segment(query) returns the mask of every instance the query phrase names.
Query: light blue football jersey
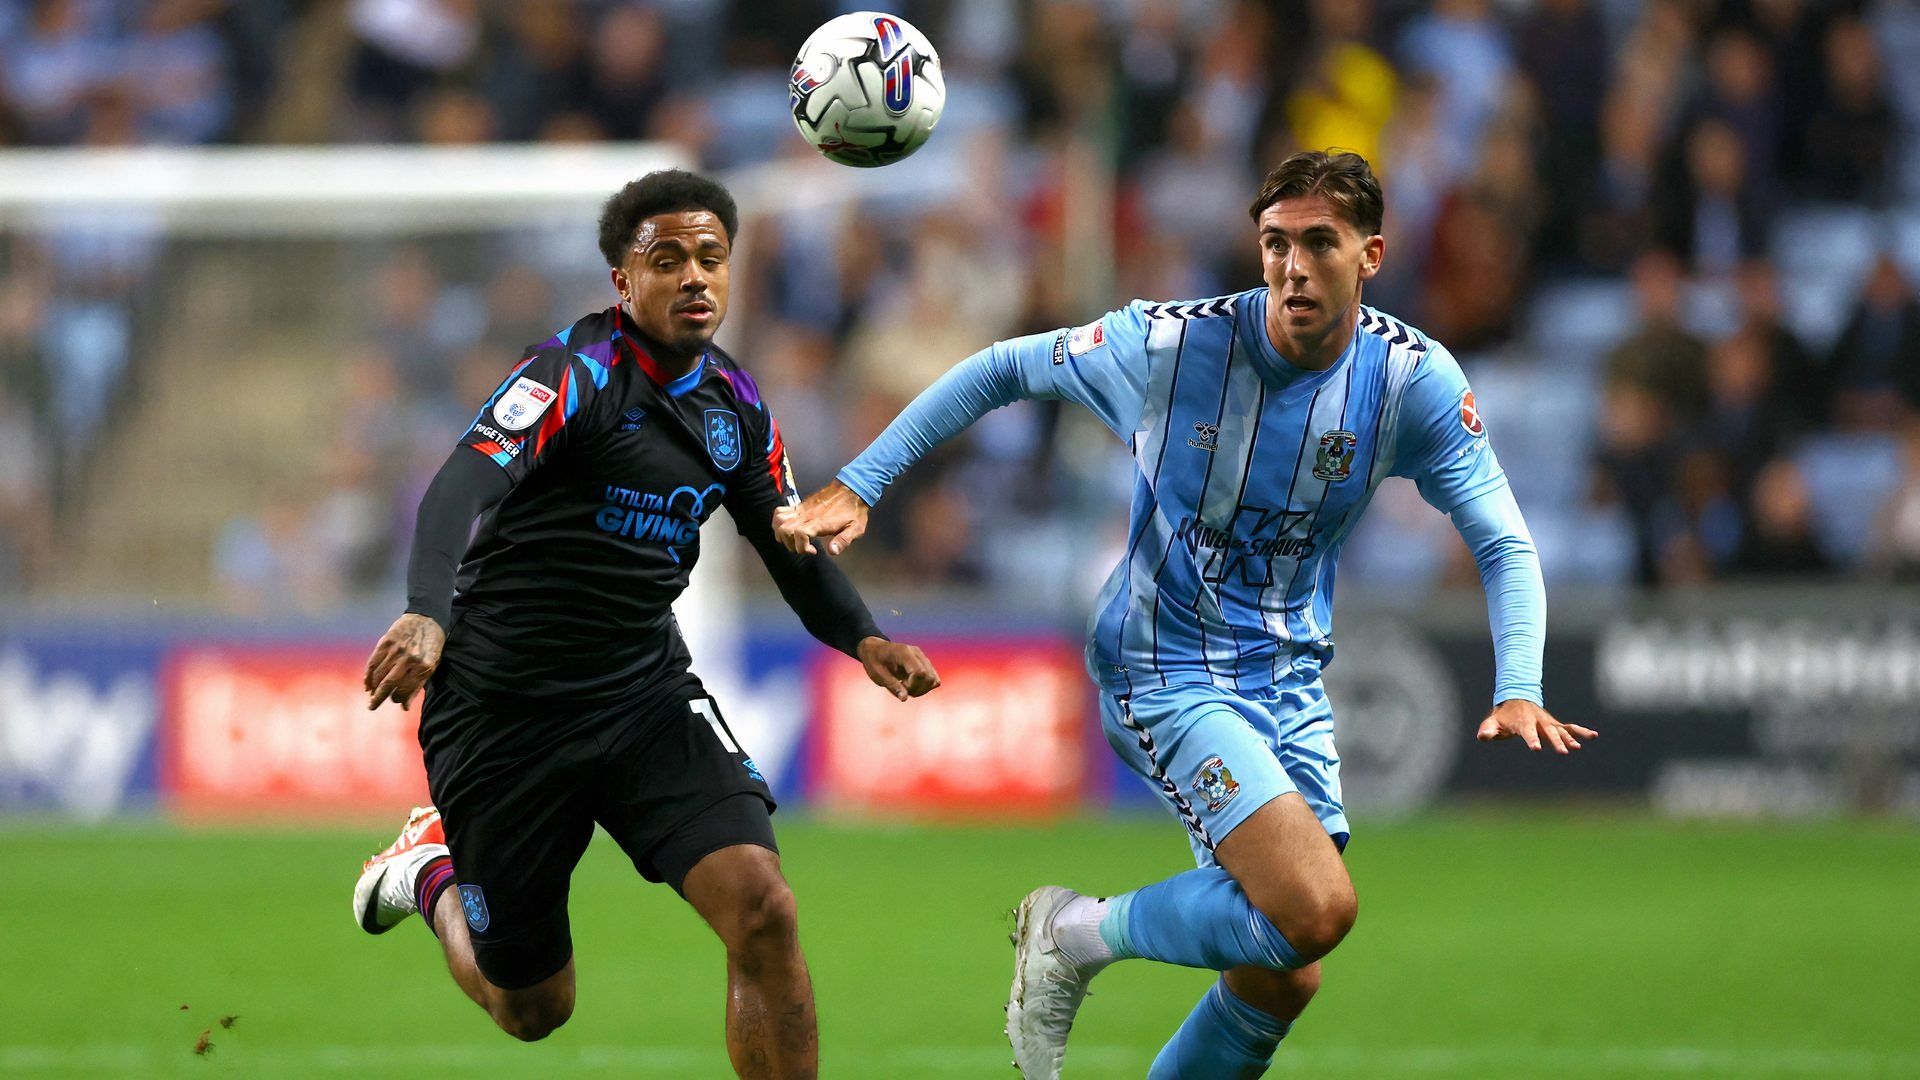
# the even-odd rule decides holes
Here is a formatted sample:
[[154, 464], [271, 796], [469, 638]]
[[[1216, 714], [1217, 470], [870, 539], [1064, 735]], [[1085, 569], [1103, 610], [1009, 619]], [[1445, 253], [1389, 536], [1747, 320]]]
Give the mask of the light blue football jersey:
[[[1322, 666], [1332, 655], [1332, 601], [1337, 555], [1378, 486], [1390, 475], [1411, 477], [1428, 503], [1446, 513], [1506, 483], [1466, 381], [1452, 355], [1424, 334], [1372, 308], [1360, 307], [1354, 340], [1325, 372], [1296, 369], [1276, 352], [1265, 330], [1266, 287], [1233, 295], [1188, 303], [1135, 302], [1084, 327], [1016, 339], [993, 346], [991, 359], [1012, 368], [1018, 395], [985, 389], [987, 397], [1061, 398], [1085, 405], [1129, 445], [1137, 466], [1126, 555], [1109, 577], [1096, 604], [1088, 644], [1088, 666], [1109, 692], [1132, 693], [1166, 685], [1205, 682], [1249, 690], [1278, 683], [1298, 666]], [[869, 503], [924, 447], [882, 439], [840, 474]], [[970, 402], [971, 384], [950, 386], [926, 397], [966, 420], [1003, 401]]]
[[1353, 341], [1334, 365], [1318, 373], [1294, 368], [1276, 352], [1264, 327], [1268, 291], [1264, 288], [1194, 303], [1136, 303], [1103, 317], [1097, 328], [1068, 332], [1044, 370], [1051, 394], [1088, 404], [1131, 448], [1137, 467], [1126, 557], [1108, 578], [1095, 608], [1088, 661], [1104, 685], [1117, 692], [1190, 681], [1262, 687], [1278, 681], [1299, 656], [1330, 657], [1333, 588], [1338, 553], [1380, 483], [1391, 475], [1411, 476], [1428, 502], [1445, 513], [1504, 482], [1462, 372], [1450, 354], [1423, 334], [1373, 309], [1361, 307]]

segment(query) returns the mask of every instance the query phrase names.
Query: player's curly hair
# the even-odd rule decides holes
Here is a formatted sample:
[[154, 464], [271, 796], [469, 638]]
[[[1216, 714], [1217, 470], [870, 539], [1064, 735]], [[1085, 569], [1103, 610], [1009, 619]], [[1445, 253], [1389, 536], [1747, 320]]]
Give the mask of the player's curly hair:
[[618, 270], [640, 224], [653, 215], [691, 210], [706, 210], [718, 216], [730, 243], [738, 236], [738, 211], [734, 200], [723, 184], [678, 168], [651, 172], [627, 184], [605, 202], [599, 221], [599, 246], [609, 266]]
[[1289, 156], [1267, 175], [1250, 209], [1250, 216], [1257, 222], [1265, 209], [1284, 199], [1317, 195], [1327, 198], [1365, 236], [1381, 232], [1384, 211], [1384, 199], [1379, 183], [1366, 159], [1356, 153], [1336, 151], [1302, 151]]

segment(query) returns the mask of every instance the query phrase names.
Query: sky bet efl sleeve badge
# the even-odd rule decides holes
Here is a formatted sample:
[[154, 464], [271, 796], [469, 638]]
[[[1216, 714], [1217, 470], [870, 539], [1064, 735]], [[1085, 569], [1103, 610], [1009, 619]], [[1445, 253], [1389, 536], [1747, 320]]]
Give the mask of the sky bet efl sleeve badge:
[[1076, 328], [1067, 336], [1065, 349], [1068, 355], [1077, 357], [1105, 344], [1104, 325], [1102, 320]]
[[520, 377], [496, 402], [493, 412], [498, 425], [509, 431], [520, 431], [534, 424], [555, 399], [555, 390], [526, 377]]

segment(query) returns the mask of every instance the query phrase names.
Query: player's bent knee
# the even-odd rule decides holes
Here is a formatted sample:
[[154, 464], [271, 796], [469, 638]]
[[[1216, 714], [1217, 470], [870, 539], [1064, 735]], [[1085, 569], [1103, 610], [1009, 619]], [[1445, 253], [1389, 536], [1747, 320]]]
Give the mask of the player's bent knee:
[[1281, 904], [1260, 905], [1260, 909], [1298, 955], [1303, 965], [1316, 961], [1332, 952], [1350, 931], [1357, 916], [1357, 902], [1351, 890], [1343, 890], [1333, 894]]
[[1312, 963], [1300, 968], [1281, 970], [1246, 967], [1233, 969], [1224, 974], [1228, 988], [1245, 1003], [1260, 1011], [1289, 1022], [1298, 1018], [1320, 988], [1322, 966], [1318, 963]]
[[570, 1019], [574, 1003], [571, 991], [532, 993], [510, 993], [497, 1003], [492, 1011], [495, 1022], [503, 1031], [521, 1041], [532, 1042], [544, 1039]]
[[1287, 987], [1303, 1008], [1317, 993], [1322, 983], [1322, 968], [1317, 962], [1287, 973], [1292, 977], [1287, 980]]
[[570, 1017], [572, 1011], [546, 1008], [535, 1008], [502, 1013], [495, 1017], [497, 1024], [508, 1034], [521, 1041], [530, 1042], [540, 1041], [565, 1024]]
[[535, 1042], [543, 1040], [565, 1023], [565, 1017], [555, 1018], [522, 1014], [510, 1014], [495, 1018], [502, 1030], [516, 1039], [525, 1042]]
[[776, 873], [746, 884], [738, 894], [730, 922], [732, 931], [726, 943], [731, 950], [742, 953], [756, 953], [772, 950], [784, 950], [797, 936], [798, 919], [797, 902], [789, 886]]

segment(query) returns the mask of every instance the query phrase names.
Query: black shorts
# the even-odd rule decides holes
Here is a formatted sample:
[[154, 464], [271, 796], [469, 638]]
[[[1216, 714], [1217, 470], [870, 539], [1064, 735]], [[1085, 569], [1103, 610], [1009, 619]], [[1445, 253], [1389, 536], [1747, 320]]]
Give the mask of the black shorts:
[[478, 967], [492, 984], [509, 989], [534, 985], [564, 968], [571, 955], [567, 900], [571, 872], [584, 852], [597, 822], [618, 842], [644, 877], [681, 891], [686, 874], [703, 856], [724, 847], [748, 843], [777, 851], [769, 816], [775, 805], [766, 781], [731, 734], [711, 696], [671, 701], [647, 710], [625, 706], [510, 713], [483, 705], [434, 678], [423, 703], [420, 736], [432, 798], [441, 814]]

